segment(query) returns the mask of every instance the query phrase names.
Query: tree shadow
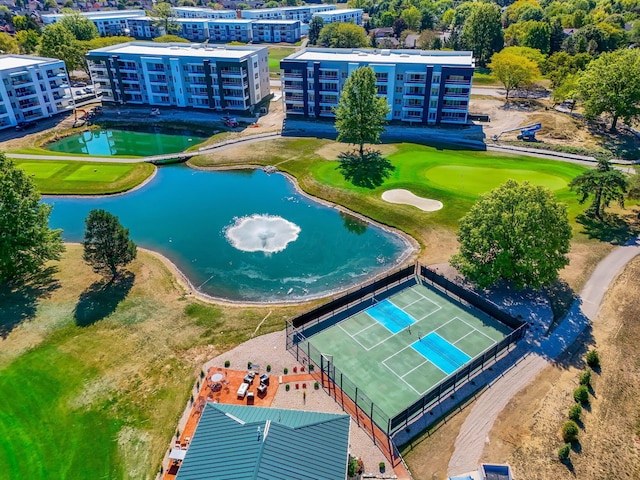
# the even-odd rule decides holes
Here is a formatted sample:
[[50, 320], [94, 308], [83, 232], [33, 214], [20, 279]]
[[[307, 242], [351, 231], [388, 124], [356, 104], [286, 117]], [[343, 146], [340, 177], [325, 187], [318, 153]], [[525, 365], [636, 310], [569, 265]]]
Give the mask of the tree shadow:
[[23, 322], [33, 319], [36, 315], [38, 304], [41, 299], [49, 297], [51, 293], [60, 287], [59, 280], [53, 276], [57, 271], [56, 266], [50, 266], [32, 276], [27, 280], [18, 284], [8, 283], [0, 284], [0, 338], [5, 339], [11, 332], [11, 331]]
[[[555, 350], [563, 350], [561, 354], [554, 358], [550, 358], [551, 363], [557, 367], [565, 369], [572, 368], [583, 370], [587, 367], [585, 359], [586, 354], [595, 344], [595, 340], [590, 324], [580, 326], [583, 321], [581, 314], [577, 314], [575, 320], [576, 328], [584, 328], [578, 336], [569, 346], [563, 336], [559, 336], [555, 339], [558, 344]], [[571, 333], [574, 321], [568, 320], [567, 336], [570, 338], [574, 337]], [[589, 322], [585, 318], [584, 321]]]
[[582, 446], [579, 440], [574, 440], [576, 441], [571, 442], [571, 449], [574, 453], [578, 454], [582, 453]]
[[583, 226], [584, 230], [580, 233], [585, 233], [589, 238], [596, 239], [616, 245], [622, 245], [640, 232], [640, 224], [637, 216], [631, 214], [623, 216], [609, 212], [600, 219], [583, 214], [577, 215], [576, 221]]
[[77, 325], [83, 327], [89, 326], [107, 317], [115, 311], [119, 303], [126, 298], [134, 283], [135, 279], [135, 274], [127, 271], [113, 280], [102, 279], [93, 283], [80, 296], [78, 302], [74, 310], [74, 319]]
[[578, 296], [565, 280], [558, 280], [551, 285], [545, 288], [545, 292], [549, 301], [553, 316], [553, 322], [549, 329], [548, 333], [551, 333], [559, 321], [565, 317]]
[[340, 211], [339, 214], [343, 221], [344, 226], [348, 231], [357, 235], [361, 235], [365, 233], [368, 227], [367, 223], [354, 216], [349, 214], [345, 212]]
[[575, 475], [575, 469], [571, 459], [568, 458], [564, 460], [561, 460], [561, 463], [568, 469], [571, 474]]
[[342, 174], [346, 180], [356, 186], [371, 189], [378, 187], [386, 180], [395, 169], [389, 160], [383, 157], [380, 151], [375, 150], [373, 151], [365, 151], [364, 155], [362, 159], [357, 151], [349, 152], [343, 152], [338, 155], [339, 161], [339, 165], [337, 168]]

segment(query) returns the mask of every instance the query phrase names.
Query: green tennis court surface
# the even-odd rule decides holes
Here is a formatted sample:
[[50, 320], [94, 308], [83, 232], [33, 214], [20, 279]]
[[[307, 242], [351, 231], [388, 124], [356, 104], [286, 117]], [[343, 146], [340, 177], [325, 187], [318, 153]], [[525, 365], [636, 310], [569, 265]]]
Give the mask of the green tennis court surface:
[[[315, 358], [313, 351], [333, 356], [333, 365], [357, 385], [359, 395], [363, 393], [390, 418], [404, 410], [446, 377], [453, 374], [480, 354], [507, 336], [512, 329], [480, 311], [455, 302], [440, 292], [425, 285], [413, 285], [385, 299], [381, 299], [366, 309], [312, 336], [307, 340], [313, 348], [311, 354], [314, 361], [320, 365], [320, 358]], [[307, 350], [306, 344], [300, 344], [301, 349]], [[345, 391], [352, 397], [355, 392]]]

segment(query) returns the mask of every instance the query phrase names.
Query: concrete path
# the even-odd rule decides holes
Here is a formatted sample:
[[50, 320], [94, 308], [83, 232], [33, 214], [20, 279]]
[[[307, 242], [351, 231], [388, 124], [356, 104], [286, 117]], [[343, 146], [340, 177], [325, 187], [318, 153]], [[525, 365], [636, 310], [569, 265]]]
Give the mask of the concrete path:
[[495, 420], [513, 396], [535, 379], [538, 374], [572, 344], [588, 324], [596, 318], [605, 294], [611, 284], [629, 261], [640, 254], [640, 236], [613, 251], [600, 262], [585, 285], [580, 295], [565, 318], [549, 337], [529, 335], [520, 347], [524, 347], [526, 352], [521, 360], [492, 383], [473, 406], [471, 411], [462, 426], [455, 443], [455, 449], [448, 466], [448, 475], [458, 475], [477, 469], [482, 454]]

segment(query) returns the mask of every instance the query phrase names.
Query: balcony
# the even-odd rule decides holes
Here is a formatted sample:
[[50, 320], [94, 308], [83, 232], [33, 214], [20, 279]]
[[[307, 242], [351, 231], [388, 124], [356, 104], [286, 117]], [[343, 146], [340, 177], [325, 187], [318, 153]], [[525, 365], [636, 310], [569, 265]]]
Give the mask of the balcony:
[[155, 84], [157, 83], [162, 84], [166, 84], [167, 82], [167, 77], [163, 75], [157, 75], [154, 77], [149, 76], [149, 81], [151, 84]]
[[147, 72], [151, 73], [155, 72], [159, 72], [164, 73], [165, 71], [164, 65], [154, 64], [153, 65], [149, 65], [147, 69]]
[[406, 80], [405, 81], [406, 84], [424, 84], [426, 81], [426, 76], [422, 75], [424, 76], [408, 76]]
[[20, 78], [16, 78], [12, 79], [12, 85], [15, 86], [23, 85], [33, 83], [32, 79], [31, 78], [27, 78], [21, 77]]
[[[332, 75], [321, 74], [317, 77], [321, 81], [337, 82], [340, 80], [339, 79], [337, 75]], [[382, 80], [376, 80], [379, 81], [384, 81]]]
[[237, 89], [241, 89], [248, 88], [248, 82], [241, 83], [235, 82], [223, 81], [222, 83], [223, 87]]
[[471, 80], [469, 79], [451, 79], [447, 78], [445, 81], [446, 86], [447, 85], [466, 85], [470, 86], [471, 84]]
[[131, 65], [121, 65], [119, 66], [119, 70], [122, 72], [137, 72], [137, 68], [136, 68], [135, 64]]
[[235, 70], [236, 69], [222, 69], [221, 68], [220, 73], [222, 77], [230, 77], [234, 78], [241, 77], [246, 77], [246, 72], [243, 71], [239, 69]]
[[282, 78], [287, 79], [302, 79], [303, 77], [302, 73], [295, 72], [288, 72], [286, 71], [282, 73]]
[[26, 90], [24, 91], [16, 91], [16, 97], [19, 98], [24, 98], [37, 95], [37, 94], [35, 91], [31, 90]]
[[445, 91], [444, 93], [444, 97], [447, 98], [447, 97], [460, 98], [468, 98], [469, 96], [469, 91], [463, 93], [459, 92], [451, 92]]
[[302, 92], [303, 90], [303, 86], [301, 82], [285, 82], [284, 86], [284, 90], [287, 91], [298, 91]]
[[402, 105], [403, 109], [407, 108], [412, 109], [420, 109], [424, 108], [424, 105], [421, 103], [404, 102]]
[[451, 105], [443, 104], [442, 109], [443, 111], [448, 110], [461, 111], [465, 111], [469, 108], [468, 107], [467, 105]]

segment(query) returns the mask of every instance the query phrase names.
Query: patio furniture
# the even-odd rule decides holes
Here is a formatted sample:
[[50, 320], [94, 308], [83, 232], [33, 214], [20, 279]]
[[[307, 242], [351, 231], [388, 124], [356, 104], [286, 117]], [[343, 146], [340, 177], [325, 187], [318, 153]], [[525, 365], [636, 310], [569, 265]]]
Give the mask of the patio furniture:
[[247, 393], [249, 388], [249, 384], [243, 382], [240, 386], [237, 392], [237, 397], [240, 398], [244, 398]]
[[261, 383], [257, 389], [258, 394], [266, 394], [268, 386], [266, 384], [262, 383]]
[[262, 374], [259, 378], [261, 384], [269, 385], [269, 375], [265, 373], [266, 374]]
[[254, 392], [249, 392], [246, 394], [247, 400], [247, 404], [253, 404], [254, 402]]

